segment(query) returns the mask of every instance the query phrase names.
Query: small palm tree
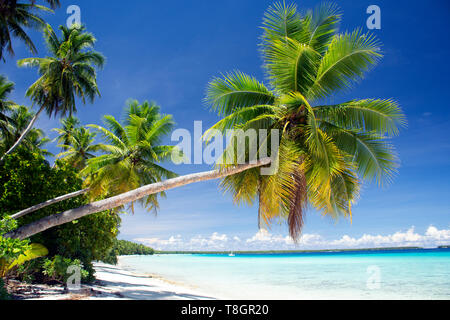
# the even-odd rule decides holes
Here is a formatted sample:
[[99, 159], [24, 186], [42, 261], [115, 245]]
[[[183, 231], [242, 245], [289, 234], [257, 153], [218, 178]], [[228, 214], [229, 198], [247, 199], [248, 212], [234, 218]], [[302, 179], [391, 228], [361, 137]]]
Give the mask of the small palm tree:
[[15, 104], [8, 99], [8, 97], [14, 89], [14, 83], [9, 81], [4, 75], [0, 75], [0, 132], [1, 136], [5, 132], [10, 121], [8, 114], [11, 110], [11, 107]]
[[[4, 53], [5, 47], [11, 55], [14, 55], [14, 50], [12, 46], [12, 38], [15, 37], [21, 40], [29, 49], [33, 54], [37, 53], [35, 45], [25, 31], [24, 28], [29, 28], [40, 29], [45, 27], [45, 22], [38, 13], [53, 12], [52, 10], [44, 6], [36, 5], [34, 0], [28, 2], [31, 3], [17, 3], [17, 0], [2, 0], [0, 3], [0, 60], [4, 60]], [[47, 0], [46, 2], [54, 9], [60, 5], [59, 0]]]
[[[51, 131], [54, 131], [58, 133], [58, 137], [54, 140], [59, 144], [65, 146], [69, 145], [71, 140], [74, 135], [74, 132], [79, 128], [80, 122], [78, 118], [72, 115], [66, 118], [60, 120], [62, 127], [60, 128], [55, 128]], [[64, 151], [68, 150], [64, 147], [63, 148], [63, 152]]]
[[[160, 163], [170, 159], [175, 147], [160, 144], [162, 139], [172, 130], [174, 123], [171, 115], [160, 115], [160, 109], [157, 105], [146, 102], [141, 105], [136, 101], [129, 101], [126, 115], [122, 126], [113, 116], [107, 115], [103, 120], [106, 128], [96, 125], [88, 126], [98, 130], [109, 144], [102, 145], [101, 149], [107, 153], [87, 161], [87, 167], [80, 173], [87, 177], [86, 182], [90, 189], [91, 196], [95, 198], [101, 194], [116, 195], [153, 183], [169, 178], [174, 178], [176, 174], [162, 167]], [[150, 210], [157, 210], [159, 206], [156, 194], [141, 199], [141, 203]], [[159, 194], [164, 197], [164, 192]], [[130, 208], [133, 210], [133, 203]]]
[[48, 25], [45, 31], [45, 40], [48, 47], [53, 56], [45, 58], [29, 58], [17, 61], [19, 66], [38, 67], [40, 77], [27, 91], [27, 96], [31, 98], [33, 103], [41, 107], [19, 139], [6, 154], [11, 153], [20, 143], [32, 127], [42, 111], [46, 110], [48, 115], [71, 115], [76, 112], [75, 98], [80, 97], [84, 104], [87, 98], [91, 103], [100, 95], [97, 84], [95, 67], [101, 68], [104, 64], [105, 57], [92, 49], [96, 40], [92, 34], [85, 32], [85, 27], [74, 25], [69, 28], [61, 25], [62, 39], [58, 38], [52, 28]]
[[77, 169], [81, 170], [85, 168], [88, 160], [95, 157], [95, 153], [102, 150], [102, 144], [94, 144], [96, 133], [90, 132], [90, 130], [82, 127], [73, 129], [69, 137], [67, 137], [67, 143], [57, 146], [65, 150], [65, 151], [57, 155], [58, 158], [64, 158], [70, 164]]
[[224, 189], [232, 193], [236, 203], [259, 201], [259, 223], [269, 224], [275, 219], [287, 219], [292, 238], [297, 239], [301, 232], [304, 216], [308, 203], [326, 215], [336, 218], [340, 216], [352, 217], [351, 205], [358, 199], [361, 181], [376, 179], [380, 184], [391, 179], [399, 162], [388, 138], [398, 133], [398, 127], [405, 124], [405, 118], [397, 103], [391, 100], [372, 99], [354, 100], [334, 105], [322, 105], [325, 99], [342, 90], [352, 88], [381, 57], [380, 45], [373, 35], [363, 33], [359, 30], [348, 33], [337, 33], [341, 15], [335, 5], [324, 4], [302, 16], [295, 6], [278, 3], [268, 9], [264, 18], [264, 32], [261, 45], [266, 75], [269, 82], [268, 87], [254, 78], [237, 71], [211, 81], [208, 87], [206, 102], [223, 118], [212, 129], [280, 129], [278, 172], [272, 176], [262, 176], [257, 168], [224, 178], [221, 184]]

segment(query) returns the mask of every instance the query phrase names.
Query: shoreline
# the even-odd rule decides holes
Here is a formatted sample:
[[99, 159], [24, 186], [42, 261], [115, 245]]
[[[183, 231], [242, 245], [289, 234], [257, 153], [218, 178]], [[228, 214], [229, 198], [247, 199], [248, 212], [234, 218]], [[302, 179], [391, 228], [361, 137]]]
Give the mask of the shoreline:
[[92, 284], [82, 284], [80, 290], [71, 292], [65, 292], [63, 287], [59, 286], [35, 285], [29, 285], [17, 282], [13, 284], [19, 288], [19, 294], [15, 294], [16, 298], [20, 300], [217, 300], [218, 298], [210, 294], [201, 291], [188, 285], [178, 283], [157, 275], [141, 274], [128, 270], [121, 265], [119, 256], [118, 265], [111, 265], [99, 262], [94, 263], [94, 267], [96, 271], [96, 281]]

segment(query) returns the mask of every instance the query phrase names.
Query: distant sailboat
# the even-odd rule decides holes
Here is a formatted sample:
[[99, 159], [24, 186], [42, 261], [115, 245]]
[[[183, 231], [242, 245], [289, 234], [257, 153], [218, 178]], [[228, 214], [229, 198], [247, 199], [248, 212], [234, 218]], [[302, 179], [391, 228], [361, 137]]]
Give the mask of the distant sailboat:
[[230, 257], [234, 257], [235, 255], [232, 251], [229, 255]]

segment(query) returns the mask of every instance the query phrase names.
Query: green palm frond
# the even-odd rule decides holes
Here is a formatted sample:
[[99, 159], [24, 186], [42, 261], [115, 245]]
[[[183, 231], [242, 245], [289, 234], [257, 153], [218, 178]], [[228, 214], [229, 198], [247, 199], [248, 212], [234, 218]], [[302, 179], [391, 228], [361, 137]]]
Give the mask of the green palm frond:
[[241, 72], [238, 71], [224, 75], [223, 78], [215, 78], [208, 84], [207, 93], [205, 100], [211, 107], [215, 111], [220, 115], [227, 115], [239, 109], [257, 105], [272, 104], [275, 99], [275, 95], [261, 83], [254, 78], [247, 75]]
[[269, 45], [274, 41], [283, 40], [288, 38], [297, 40], [301, 43], [305, 43], [309, 36], [308, 21], [304, 21], [297, 11], [297, 6], [293, 4], [286, 5], [284, 1], [283, 3], [278, 2], [266, 9], [263, 20], [263, 27], [264, 33], [262, 38], [263, 40], [263, 52], [265, 52], [264, 45]]
[[396, 101], [391, 100], [367, 99], [365, 100], [355, 100], [337, 105], [325, 106], [319, 106], [314, 108], [314, 112], [318, 118], [343, 128], [354, 129], [360, 129], [371, 132], [376, 132], [381, 135], [385, 134], [392, 136], [399, 134], [399, 127], [405, 127], [407, 122], [403, 112]]
[[204, 133], [204, 138], [207, 142], [212, 138], [214, 130], [218, 130], [223, 132], [227, 129], [231, 129], [237, 126], [245, 124], [247, 125], [251, 121], [259, 117], [266, 116], [272, 116], [276, 119], [277, 107], [270, 105], [255, 105], [253, 106], [247, 107], [237, 110], [231, 114], [228, 115], [218, 122]]
[[385, 138], [374, 133], [356, 132], [340, 128], [326, 122], [321, 122], [322, 126], [330, 135], [338, 148], [350, 156], [352, 160], [355, 164], [361, 177], [366, 180], [371, 180], [375, 179], [380, 184], [391, 181], [399, 165], [399, 160], [394, 148]]
[[11, 82], [4, 76], [0, 74], [0, 136], [7, 134], [8, 129], [10, 125], [11, 119], [9, 114], [12, 110], [14, 103], [13, 101], [9, 100], [9, 95], [14, 91], [15, 83]]
[[332, 3], [322, 3], [315, 8], [314, 10], [309, 12], [306, 19], [311, 22], [308, 25], [310, 29], [310, 35], [307, 44], [323, 56], [328, 49], [331, 42], [338, 31], [339, 26], [341, 19], [341, 14], [337, 5]]
[[288, 38], [281, 40], [274, 40], [270, 45], [265, 54], [265, 67], [269, 76], [272, 86], [281, 92], [286, 93], [292, 91], [297, 91], [306, 93], [310, 86], [314, 83], [320, 61], [320, 54], [310, 46]]
[[341, 34], [334, 37], [321, 61], [314, 84], [309, 89], [305, 96], [310, 99], [324, 98], [337, 91], [350, 88], [357, 82], [362, 79], [365, 73], [377, 64], [382, 55], [380, 51], [380, 44], [376, 37], [370, 34], [364, 34], [358, 29], [350, 33]]
[[[341, 216], [352, 218], [352, 213], [351, 208], [353, 203], [357, 201], [359, 197], [360, 184], [358, 179], [351, 167], [346, 166], [331, 176], [329, 180], [320, 180], [319, 184], [317, 180], [311, 181], [311, 179], [315, 179], [315, 175], [311, 173], [308, 183], [308, 195], [309, 199], [316, 209], [320, 211], [325, 215], [328, 215], [337, 220]], [[311, 172], [316, 170], [312, 169]]]
[[[112, 132], [98, 125], [88, 125], [87, 127], [91, 128], [96, 129], [102, 133], [104, 139], [105, 139], [110, 143], [119, 148], [126, 148], [127, 142], [122, 140], [121, 138], [117, 136]], [[123, 136], [126, 137], [126, 136], [127, 135]]]
[[45, 28], [45, 23], [41, 16], [42, 13], [49, 12], [53, 13], [52, 10], [44, 6], [35, 4], [17, 3], [17, 1], [2, 1], [0, 4], [0, 60], [4, 60], [4, 53], [5, 49], [12, 55], [14, 55], [13, 42], [13, 37], [24, 43], [31, 53], [37, 53], [36, 47], [30, 37], [24, 29], [31, 28], [38, 30]]
[[174, 123], [172, 115], [165, 115], [153, 122], [151, 126], [147, 131], [145, 136], [145, 140], [155, 145], [161, 142], [161, 138], [171, 133], [175, 123]]

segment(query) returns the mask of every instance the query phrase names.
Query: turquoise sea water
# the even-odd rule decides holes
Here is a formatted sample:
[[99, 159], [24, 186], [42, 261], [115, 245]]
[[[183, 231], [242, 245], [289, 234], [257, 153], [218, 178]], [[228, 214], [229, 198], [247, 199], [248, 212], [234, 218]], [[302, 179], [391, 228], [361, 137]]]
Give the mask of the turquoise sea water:
[[428, 250], [366, 251], [353, 252], [249, 255], [238, 255], [232, 257], [225, 255], [173, 255], [131, 256], [121, 258], [121, 266], [135, 272], [155, 274], [171, 280], [193, 286], [216, 297], [227, 299], [395, 299], [450, 299], [450, 249], [434, 249]]

